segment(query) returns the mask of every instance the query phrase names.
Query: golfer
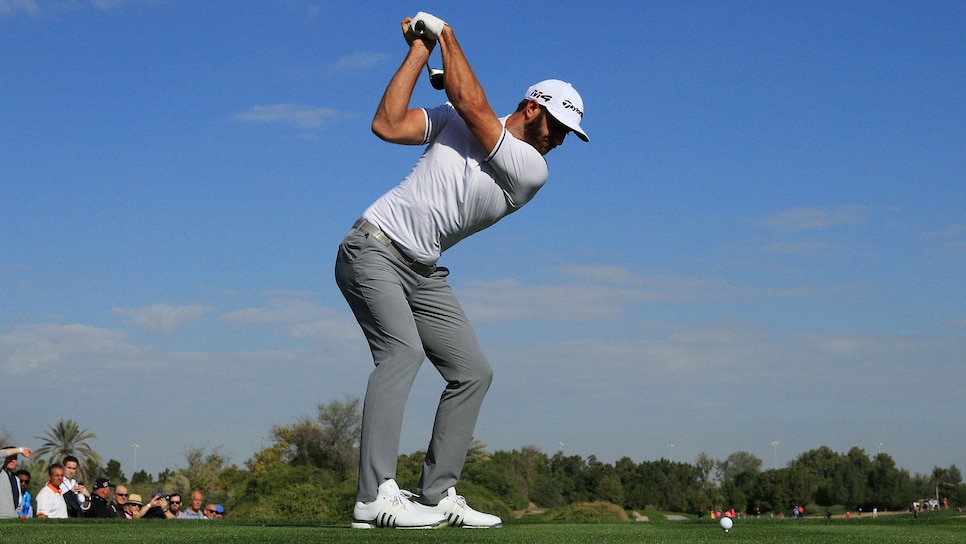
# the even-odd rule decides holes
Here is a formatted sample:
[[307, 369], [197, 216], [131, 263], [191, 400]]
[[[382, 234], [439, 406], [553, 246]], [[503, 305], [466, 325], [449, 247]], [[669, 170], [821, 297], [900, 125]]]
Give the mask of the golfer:
[[[515, 112], [501, 119], [495, 115], [450, 26], [438, 18], [422, 12], [400, 24], [409, 49], [403, 63], [391, 79], [371, 123], [373, 132], [387, 143], [428, 146], [403, 182], [375, 201], [352, 227], [339, 248], [335, 269], [336, 280], [369, 343], [375, 366], [370, 376], [364, 402], [357, 499], [352, 527], [384, 527], [431, 528], [446, 524], [463, 527], [501, 527], [501, 518], [471, 509], [455, 491], [481, 406], [493, 374], [473, 329], [446, 280], [449, 270], [436, 264], [442, 252], [464, 238], [490, 226], [530, 201], [547, 180], [548, 170], [544, 155], [561, 144], [570, 131], [586, 142], [588, 137], [579, 125], [583, 115], [582, 99], [569, 83], [550, 79], [529, 87]], [[404, 407], [419, 368], [427, 357], [446, 381], [440, 400], [416, 495], [398, 489], [395, 478]], [[433, 48], [440, 45], [448, 103], [431, 109], [410, 109], [410, 97]]]

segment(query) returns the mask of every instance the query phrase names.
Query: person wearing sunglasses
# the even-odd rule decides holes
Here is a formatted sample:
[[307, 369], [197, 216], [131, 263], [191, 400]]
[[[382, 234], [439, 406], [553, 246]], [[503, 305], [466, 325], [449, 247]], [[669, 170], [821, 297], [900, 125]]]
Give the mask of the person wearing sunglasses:
[[129, 494], [128, 489], [122, 485], [118, 485], [115, 490], [114, 497], [112, 505], [117, 512], [119, 517], [126, 519], [133, 519], [133, 517], [127, 509], [127, 505]]
[[187, 519], [187, 514], [182, 510], [183, 502], [183, 497], [179, 494], [175, 493], [170, 495], [168, 501], [168, 508], [165, 514], [166, 518], [171, 519]]
[[31, 473], [25, 470], [18, 470], [16, 473], [23, 496], [19, 511], [20, 517], [24, 519], [33, 517], [33, 511], [31, 503], [31, 495], [28, 490], [31, 480]]

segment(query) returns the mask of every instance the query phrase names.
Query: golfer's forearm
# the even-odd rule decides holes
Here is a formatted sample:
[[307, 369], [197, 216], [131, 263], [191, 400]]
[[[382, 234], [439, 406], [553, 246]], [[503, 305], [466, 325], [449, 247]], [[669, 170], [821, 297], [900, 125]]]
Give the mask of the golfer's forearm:
[[448, 99], [461, 114], [467, 111], [486, 109], [490, 108], [483, 88], [469, 64], [459, 44], [451, 27], [446, 26], [440, 36], [439, 40], [446, 82], [446, 91]]
[[448, 99], [485, 150], [491, 150], [502, 134], [502, 125], [490, 106], [484, 90], [468, 62], [451, 28], [447, 24], [439, 38], [445, 76], [445, 87]]

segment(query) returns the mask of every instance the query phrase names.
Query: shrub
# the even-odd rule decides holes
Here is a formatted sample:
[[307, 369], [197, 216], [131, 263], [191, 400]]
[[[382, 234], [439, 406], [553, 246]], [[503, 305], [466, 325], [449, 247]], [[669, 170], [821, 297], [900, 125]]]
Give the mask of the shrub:
[[558, 521], [628, 521], [627, 513], [619, 506], [608, 502], [596, 501], [594, 502], [577, 503], [554, 511], [547, 516], [547, 520]]

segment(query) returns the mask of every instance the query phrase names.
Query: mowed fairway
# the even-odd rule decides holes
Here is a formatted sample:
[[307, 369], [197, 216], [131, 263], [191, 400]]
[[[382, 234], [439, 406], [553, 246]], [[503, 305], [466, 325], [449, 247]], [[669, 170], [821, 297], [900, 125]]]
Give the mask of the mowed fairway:
[[827, 524], [824, 520], [739, 520], [728, 534], [710, 520], [654, 523], [515, 523], [496, 530], [466, 530], [449, 528], [427, 531], [381, 530], [352, 530], [344, 525], [331, 525], [319, 523], [214, 521], [208, 522], [142, 520], [138, 521], [56, 520], [3, 521], [0, 525], [0, 542], [33, 544], [73, 542], [120, 543], [220, 543], [243, 542], [274, 543], [325, 542], [354, 543], [496, 543], [515, 542], [532, 544], [657, 543], [812, 544], [836, 543], [919, 544], [958, 544], [966, 541], [966, 519], [951, 516], [914, 520], [909, 516], [893, 516], [889, 519], [837, 520]]

